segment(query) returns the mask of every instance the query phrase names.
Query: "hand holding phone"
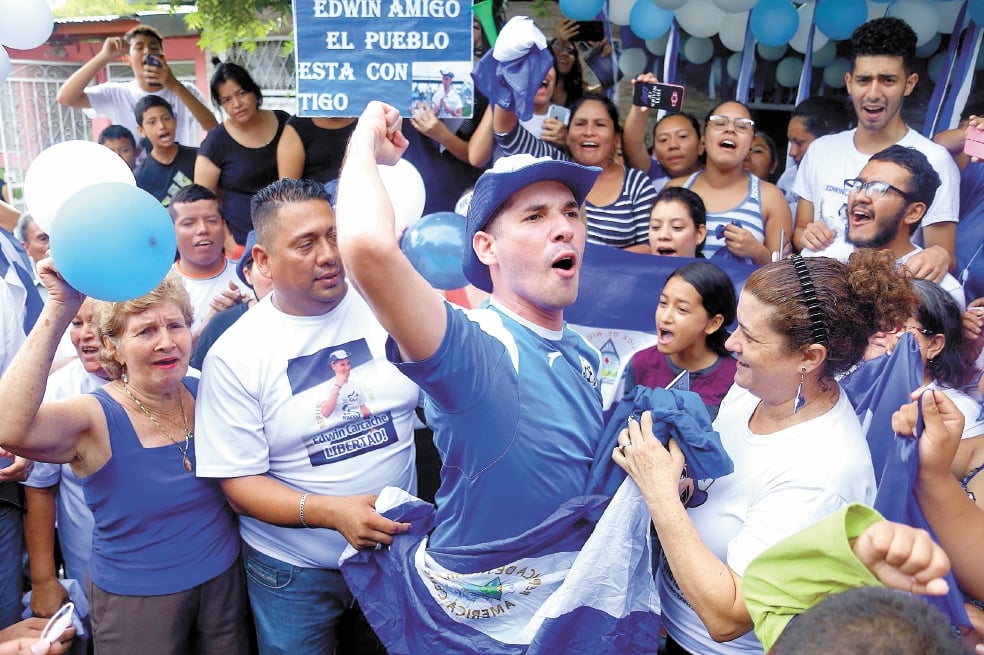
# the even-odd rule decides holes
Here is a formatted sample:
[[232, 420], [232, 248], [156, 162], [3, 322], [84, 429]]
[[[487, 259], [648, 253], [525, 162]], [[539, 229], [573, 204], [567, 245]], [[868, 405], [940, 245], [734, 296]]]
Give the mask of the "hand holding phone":
[[143, 62], [145, 66], [152, 66], [160, 68], [163, 67], [163, 63], [158, 57], [151, 53], [148, 53], [145, 57]]
[[670, 113], [677, 113], [682, 111], [684, 94], [684, 87], [680, 85], [640, 82], [636, 82], [633, 91], [633, 104], [637, 106], [664, 110]]
[[964, 149], [964, 153], [980, 160], [984, 160], [984, 131], [973, 126], [969, 126], [966, 131]]
[[561, 105], [555, 105], [551, 104], [548, 109], [547, 117], [555, 119], [559, 121], [564, 125], [567, 126], [569, 122], [571, 113], [569, 108]]

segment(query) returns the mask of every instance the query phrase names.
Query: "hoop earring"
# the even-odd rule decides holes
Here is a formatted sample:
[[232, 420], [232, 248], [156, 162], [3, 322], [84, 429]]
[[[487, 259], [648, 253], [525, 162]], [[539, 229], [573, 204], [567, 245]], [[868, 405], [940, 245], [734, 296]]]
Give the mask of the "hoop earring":
[[126, 371], [126, 366], [127, 365], [123, 364], [121, 365], [122, 369], [121, 376], [121, 382], [126, 385], [128, 381], [128, 377]]
[[793, 411], [794, 415], [804, 406], [805, 402], [803, 395], [803, 386], [806, 369], [801, 367], [800, 379], [794, 400], [794, 406]]

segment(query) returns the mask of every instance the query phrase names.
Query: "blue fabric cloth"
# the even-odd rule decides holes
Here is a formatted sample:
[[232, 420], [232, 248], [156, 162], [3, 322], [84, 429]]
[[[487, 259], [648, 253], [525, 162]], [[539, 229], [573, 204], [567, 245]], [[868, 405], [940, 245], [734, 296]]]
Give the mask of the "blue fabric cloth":
[[877, 481], [882, 476], [895, 441], [891, 423], [892, 414], [911, 400], [909, 394], [922, 384], [923, 367], [918, 345], [911, 334], [903, 334], [891, 355], [884, 355], [860, 364], [839, 382], [851, 401], [866, 436]]
[[625, 471], [611, 463], [611, 456], [621, 430], [626, 427], [628, 417], [633, 416], [637, 419], [645, 411], [652, 411], [654, 436], [666, 447], [671, 437], [675, 439], [684, 454], [689, 476], [697, 480], [719, 478], [734, 472], [733, 462], [721, 442], [720, 436], [712, 427], [710, 418], [699, 395], [689, 391], [658, 389], [650, 389], [640, 385], [631, 390], [616, 406], [606, 426], [596, 457], [588, 487], [588, 493], [610, 495], [625, 477]]
[[520, 120], [527, 120], [534, 114], [533, 98], [553, 65], [553, 57], [549, 50], [533, 46], [525, 57], [506, 62], [494, 60], [492, 51], [487, 52], [475, 66], [471, 74], [477, 89], [488, 98], [490, 102], [503, 108], [514, 112]]
[[[914, 489], [919, 466], [918, 440], [922, 432], [922, 398], [919, 402], [919, 418], [915, 438], [895, 436], [891, 441], [884, 470], [878, 482], [878, 490], [873, 507], [887, 520], [898, 522], [926, 530], [935, 541], [939, 541], [920, 508]], [[941, 611], [953, 625], [963, 628], [972, 628], [964, 604], [963, 596], [956, 583], [953, 573], [949, 572], [945, 577], [949, 586], [949, 592], [943, 596], [922, 596], [925, 600]]]
[[298, 653], [313, 655], [333, 655], [336, 643], [336, 628], [342, 613], [351, 603], [352, 596], [340, 572], [336, 569], [302, 568], [280, 561], [244, 544], [243, 555], [248, 591], [256, 629], [259, 651], [265, 655], [294, 655]]
[[[198, 478], [184, 469], [180, 453], [174, 445], [151, 448], [143, 448], [124, 409], [103, 388], [92, 392], [106, 413], [112, 456], [101, 469], [82, 480], [86, 501], [93, 513], [95, 528], [89, 571], [92, 582], [103, 591], [119, 595], [156, 596], [184, 591], [205, 582], [226, 571], [239, 557], [239, 539], [235, 519], [216, 480]], [[197, 389], [197, 380], [186, 378], [185, 385], [194, 393]], [[186, 453], [194, 467], [195, 455], [193, 447]]]
[[447, 304], [447, 326], [444, 339], [435, 354], [421, 362], [402, 362], [392, 338], [387, 345], [387, 357], [424, 390], [427, 422], [434, 432], [434, 442], [442, 457], [441, 486], [436, 496], [437, 520], [431, 543], [441, 547], [473, 545], [512, 537], [540, 523], [564, 501], [583, 494], [602, 431], [601, 402], [598, 379], [599, 355], [581, 336], [566, 327], [557, 333], [534, 328], [494, 305], [466, 312]]
[[17, 279], [26, 292], [25, 311], [23, 326], [25, 334], [30, 332], [39, 317], [43, 304], [42, 300], [33, 279], [31, 272], [32, 265], [24, 249], [12, 233], [0, 227], [0, 239], [6, 239], [13, 249], [21, 258], [10, 260], [0, 247], [0, 278], [10, 279], [9, 275], [12, 269]]
[[960, 188], [960, 219], [957, 224], [956, 249], [958, 279], [963, 284], [967, 303], [984, 295], [984, 223], [984, 163], [970, 163], [961, 171]]
[[[577, 497], [563, 504], [541, 524], [516, 537], [467, 547], [424, 547], [434, 508], [405, 494], [392, 509], [380, 509], [384, 517], [411, 522], [411, 532], [397, 536], [389, 548], [366, 551], [347, 550], [340, 568], [375, 631], [391, 655], [494, 653], [498, 655], [635, 653], [655, 652], [660, 625], [649, 538], [650, 516], [634, 483], [628, 479], [611, 501], [602, 496]], [[389, 488], [379, 498], [388, 500]]]
[[20, 620], [21, 608], [20, 602], [23, 586], [22, 564], [24, 551], [22, 513], [20, 508], [0, 504], [0, 562], [3, 572], [0, 577], [0, 625], [6, 627]]

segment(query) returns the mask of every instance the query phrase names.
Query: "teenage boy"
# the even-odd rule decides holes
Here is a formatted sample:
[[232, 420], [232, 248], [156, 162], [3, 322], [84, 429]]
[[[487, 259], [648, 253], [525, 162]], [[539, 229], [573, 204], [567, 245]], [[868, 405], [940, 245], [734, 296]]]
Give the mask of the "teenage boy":
[[[100, 115], [126, 127], [134, 134], [138, 129], [133, 116], [133, 106], [146, 94], [156, 94], [168, 100], [174, 108], [177, 125], [176, 140], [181, 143], [197, 146], [201, 140], [201, 130], [207, 131], [218, 125], [215, 116], [201, 100], [193, 87], [181, 83], [175, 78], [164, 54], [162, 37], [153, 27], [138, 24], [122, 37], [110, 37], [106, 39], [100, 52], [69, 77], [58, 92], [56, 99], [66, 106], [83, 109], [90, 108]], [[125, 82], [108, 82], [87, 87], [102, 68], [120, 57], [133, 70], [134, 80]]]
[[847, 195], [843, 180], [856, 178], [870, 156], [894, 144], [915, 148], [926, 155], [942, 182], [935, 199], [922, 220], [921, 235], [918, 230], [912, 239], [926, 248], [905, 263], [914, 276], [939, 282], [948, 270], [954, 268], [956, 222], [958, 217], [959, 172], [946, 150], [908, 127], [901, 116], [903, 100], [915, 89], [919, 75], [914, 71], [916, 35], [908, 24], [897, 18], [886, 17], [870, 21], [857, 28], [851, 38], [853, 57], [851, 71], [844, 75], [858, 119], [858, 128], [818, 138], [810, 147], [801, 162], [792, 191], [801, 197], [797, 207], [793, 244], [805, 254], [815, 254], [845, 259], [854, 248], [847, 241]]
[[151, 194], [166, 207], [170, 204], [174, 195], [182, 188], [193, 183], [195, 162], [198, 149], [182, 145], [175, 140], [176, 124], [173, 107], [167, 100], [155, 95], [148, 95], [137, 102], [134, 111], [139, 135], [150, 142], [151, 149], [147, 156], [134, 172], [137, 186]]
[[98, 143], [111, 150], [127, 163], [127, 164], [132, 171], [136, 166], [139, 150], [133, 133], [126, 127], [118, 124], [114, 124], [105, 128], [100, 134], [98, 139]]

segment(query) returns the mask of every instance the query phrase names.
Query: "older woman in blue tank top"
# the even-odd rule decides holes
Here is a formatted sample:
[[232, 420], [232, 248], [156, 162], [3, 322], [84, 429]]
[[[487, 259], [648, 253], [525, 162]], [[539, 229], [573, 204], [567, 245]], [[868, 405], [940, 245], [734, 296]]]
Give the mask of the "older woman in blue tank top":
[[193, 443], [196, 380], [186, 377], [191, 349], [191, 306], [180, 280], [170, 277], [148, 295], [125, 302], [100, 304], [101, 359], [112, 380], [98, 391], [55, 402], [41, 403], [47, 376], [57, 343], [84, 299], [59, 276], [50, 260], [43, 260], [37, 269], [50, 294], [38, 322], [0, 382], [0, 395], [18, 412], [6, 412], [0, 428], [0, 443], [13, 452], [41, 461], [70, 464], [80, 479], [96, 524], [88, 573], [94, 646], [101, 655], [132, 652], [172, 655], [187, 653], [249, 653], [251, 648], [235, 518], [216, 482], [196, 477]]

